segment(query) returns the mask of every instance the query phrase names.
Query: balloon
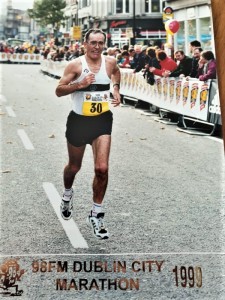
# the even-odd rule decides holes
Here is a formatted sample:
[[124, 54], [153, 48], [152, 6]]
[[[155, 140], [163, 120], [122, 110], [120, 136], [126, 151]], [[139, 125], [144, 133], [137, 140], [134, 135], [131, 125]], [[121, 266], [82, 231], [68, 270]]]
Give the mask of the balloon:
[[180, 26], [178, 21], [174, 20], [175, 19], [171, 19], [165, 22], [165, 28], [167, 32], [168, 33], [172, 35], [178, 31]]

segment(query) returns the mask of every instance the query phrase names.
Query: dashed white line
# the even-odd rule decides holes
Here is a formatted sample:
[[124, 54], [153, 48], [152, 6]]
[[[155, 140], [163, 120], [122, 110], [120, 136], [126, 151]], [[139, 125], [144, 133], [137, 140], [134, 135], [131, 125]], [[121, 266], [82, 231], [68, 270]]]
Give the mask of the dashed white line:
[[57, 216], [62, 225], [64, 230], [68, 237], [71, 243], [74, 248], [88, 248], [88, 245], [86, 241], [83, 237], [78, 227], [74, 221], [73, 219], [68, 220], [64, 220], [61, 216], [60, 212], [60, 208], [61, 198], [55, 187], [52, 183], [47, 182], [43, 182], [43, 187]]
[[25, 149], [30, 150], [34, 150], [34, 147], [26, 133], [23, 129], [18, 129], [17, 132], [19, 136], [20, 137], [23, 144], [25, 148]]
[[5, 108], [7, 112], [10, 117], [16, 117], [16, 115], [12, 108], [13, 107], [7, 106]]

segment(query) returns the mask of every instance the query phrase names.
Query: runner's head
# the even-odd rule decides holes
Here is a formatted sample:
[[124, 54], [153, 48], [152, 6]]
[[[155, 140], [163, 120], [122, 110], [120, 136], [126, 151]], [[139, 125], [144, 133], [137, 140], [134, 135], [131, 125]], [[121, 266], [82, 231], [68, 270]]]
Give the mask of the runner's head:
[[86, 53], [93, 58], [97, 58], [102, 52], [104, 49], [105, 44], [106, 40], [106, 35], [102, 30], [98, 29], [90, 29], [86, 34], [84, 40], [84, 45], [86, 49]]

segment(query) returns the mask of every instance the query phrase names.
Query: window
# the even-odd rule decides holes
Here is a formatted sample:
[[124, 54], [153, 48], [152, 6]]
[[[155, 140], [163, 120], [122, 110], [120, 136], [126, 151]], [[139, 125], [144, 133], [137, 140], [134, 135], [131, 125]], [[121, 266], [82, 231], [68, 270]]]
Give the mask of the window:
[[129, 0], [116, 0], [116, 13], [120, 13], [124, 14], [125, 13], [129, 13], [130, 8], [129, 7]]
[[86, 7], [91, 5], [91, 0], [79, 0], [78, 5], [79, 9]]
[[129, 13], [129, 0], [126, 0], [126, 5], [125, 9], [126, 13]]
[[211, 38], [212, 40], [211, 31], [211, 27], [210, 18], [208, 17], [204, 18], [200, 18], [200, 41], [204, 50], [211, 50], [212, 45], [211, 44]]
[[145, 10], [146, 13], [152, 13], [150, 12], [157, 13], [161, 12], [161, 1], [159, 0], [144, 0]]
[[188, 20], [188, 42], [190, 42], [197, 39], [196, 28], [196, 20], [194, 19], [192, 20]]
[[152, 0], [151, 8], [151, 12], [160, 12], [160, 0]]
[[180, 27], [177, 33], [177, 50], [184, 50], [185, 41], [185, 37], [184, 22], [182, 21], [179, 22], [180, 26]]

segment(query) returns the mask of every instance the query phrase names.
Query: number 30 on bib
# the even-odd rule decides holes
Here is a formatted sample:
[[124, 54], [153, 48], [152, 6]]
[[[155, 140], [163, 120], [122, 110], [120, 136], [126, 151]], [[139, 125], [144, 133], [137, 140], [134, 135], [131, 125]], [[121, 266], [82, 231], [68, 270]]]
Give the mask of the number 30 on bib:
[[100, 93], [94, 93], [86, 94], [84, 98], [83, 107], [82, 111], [84, 116], [95, 116], [103, 113], [109, 110], [109, 101], [108, 103], [109, 96], [104, 92], [105, 93], [98, 92]]

